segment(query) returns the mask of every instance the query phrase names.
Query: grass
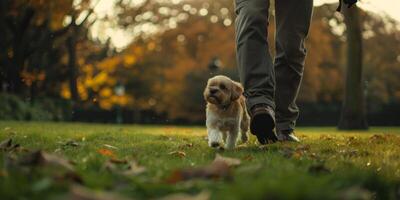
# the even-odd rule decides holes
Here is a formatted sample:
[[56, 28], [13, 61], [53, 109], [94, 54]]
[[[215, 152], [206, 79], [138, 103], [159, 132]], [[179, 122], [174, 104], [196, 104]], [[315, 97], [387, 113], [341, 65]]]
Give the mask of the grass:
[[[206, 130], [202, 127], [145, 126], [133, 125], [128, 126], [70, 123], [54, 123], [0, 122], [0, 141], [10, 138], [28, 150], [40, 149], [53, 154], [64, 156], [73, 162], [77, 174], [83, 181], [82, 186], [93, 191], [102, 191], [133, 199], [154, 199], [177, 193], [193, 195], [201, 193], [209, 193], [211, 199], [400, 199], [400, 128], [372, 128], [368, 131], [339, 132], [334, 128], [299, 128], [296, 133], [302, 140], [301, 144], [279, 143], [260, 148], [252, 136], [250, 142], [233, 151], [218, 151], [208, 148], [206, 142]], [[0, 154], [0, 199], [66, 199], [70, 193], [71, 186], [77, 184], [72, 181], [58, 178], [48, 167], [36, 167], [27, 171], [23, 168], [10, 167], [6, 158], [12, 155], [18, 157], [27, 153], [14, 153], [3, 151]], [[171, 184], [166, 182], [173, 172], [180, 169], [204, 166], [210, 164], [217, 153], [226, 157], [239, 158], [243, 163], [234, 169], [230, 178], [214, 180], [204, 179], [195, 179]], [[136, 175], [123, 175], [108, 170], [103, 166], [111, 158], [135, 160], [142, 166], [146, 167], [146, 172]], [[67, 145], [67, 141], [74, 141], [75, 145]], [[181, 155], [169, 153], [179, 151]]]

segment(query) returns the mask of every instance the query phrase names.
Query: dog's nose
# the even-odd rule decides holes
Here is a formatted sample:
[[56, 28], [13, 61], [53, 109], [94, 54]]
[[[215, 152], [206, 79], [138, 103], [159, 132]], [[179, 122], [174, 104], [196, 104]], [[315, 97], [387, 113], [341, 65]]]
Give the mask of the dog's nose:
[[218, 92], [218, 89], [212, 89], [214, 88], [210, 89], [210, 93], [213, 94], [214, 94]]

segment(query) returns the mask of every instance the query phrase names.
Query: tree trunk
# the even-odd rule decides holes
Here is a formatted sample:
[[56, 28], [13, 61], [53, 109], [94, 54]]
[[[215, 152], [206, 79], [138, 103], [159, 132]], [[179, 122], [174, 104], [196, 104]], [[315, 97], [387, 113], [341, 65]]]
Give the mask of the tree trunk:
[[338, 125], [338, 129], [345, 130], [364, 129], [368, 129], [366, 118], [365, 104], [364, 99], [364, 94], [362, 80], [362, 37], [361, 26], [359, 16], [359, 9], [355, 5], [350, 8], [343, 8], [346, 27], [347, 45], [347, 62], [346, 71], [345, 94], [341, 114], [340, 120]]
[[71, 96], [71, 98], [74, 102], [79, 101], [79, 95], [77, 85], [77, 81], [78, 73], [76, 63], [77, 63], [76, 58], [76, 39], [74, 35], [69, 35], [66, 42], [67, 43], [68, 55], [68, 59], [69, 81], [69, 85]]

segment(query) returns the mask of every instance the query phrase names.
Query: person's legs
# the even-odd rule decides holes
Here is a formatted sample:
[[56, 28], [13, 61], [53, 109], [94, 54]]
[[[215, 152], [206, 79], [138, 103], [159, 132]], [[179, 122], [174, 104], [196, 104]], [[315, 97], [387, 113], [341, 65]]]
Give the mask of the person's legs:
[[236, 20], [236, 50], [238, 66], [241, 83], [243, 84], [247, 107], [249, 111], [256, 105], [264, 104], [274, 108], [274, 92], [275, 82], [272, 59], [269, 52], [267, 37], [268, 16], [269, 0], [235, 0], [235, 11], [237, 15]]
[[278, 132], [283, 131], [293, 131], [299, 114], [299, 110], [296, 104], [296, 100], [303, 74], [306, 51], [304, 43], [308, 33], [312, 14], [313, 0], [275, 0], [276, 26], [276, 56], [274, 65], [276, 82], [275, 96], [276, 110], [276, 128]]
[[262, 144], [277, 141], [277, 137], [273, 129], [275, 126], [274, 101], [275, 80], [272, 59], [269, 52], [267, 36], [269, 0], [235, 0], [235, 9], [237, 15], [236, 22], [236, 51], [240, 78], [244, 88], [244, 94], [246, 101], [247, 108], [251, 117], [250, 124], [250, 129], [251, 133], [257, 136], [258, 141]]

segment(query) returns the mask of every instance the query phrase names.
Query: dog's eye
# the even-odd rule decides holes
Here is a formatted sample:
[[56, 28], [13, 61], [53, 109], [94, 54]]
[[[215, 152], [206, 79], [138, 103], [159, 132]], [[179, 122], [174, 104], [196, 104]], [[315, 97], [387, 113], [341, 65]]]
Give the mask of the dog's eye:
[[221, 84], [220, 87], [220, 89], [225, 90], [226, 88], [227, 87], [223, 84]]

